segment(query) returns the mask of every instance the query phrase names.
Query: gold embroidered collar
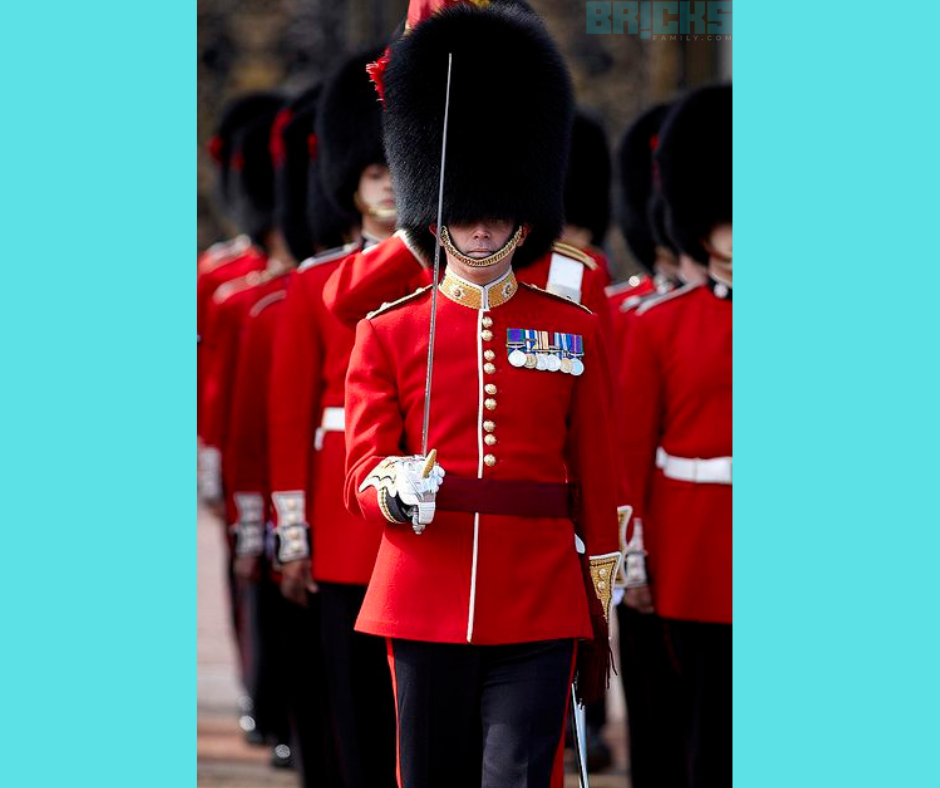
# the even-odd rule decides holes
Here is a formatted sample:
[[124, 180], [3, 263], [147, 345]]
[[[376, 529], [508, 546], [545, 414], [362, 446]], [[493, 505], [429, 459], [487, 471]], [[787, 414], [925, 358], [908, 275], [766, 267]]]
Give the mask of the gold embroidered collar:
[[440, 292], [454, 302], [475, 310], [486, 310], [494, 308], [509, 301], [518, 292], [518, 283], [511, 268], [498, 279], [483, 286], [472, 283], [455, 274], [448, 268], [440, 285]]

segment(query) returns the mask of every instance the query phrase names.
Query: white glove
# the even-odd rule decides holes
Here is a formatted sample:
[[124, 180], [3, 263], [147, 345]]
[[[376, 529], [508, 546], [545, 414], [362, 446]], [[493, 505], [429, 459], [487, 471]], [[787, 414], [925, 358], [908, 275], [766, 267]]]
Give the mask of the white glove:
[[398, 459], [395, 477], [395, 493], [404, 505], [413, 508], [411, 515], [417, 533], [433, 520], [436, 508], [436, 496], [445, 475], [444, 469], [435, 462], [425, 477], [427, 458], [420, 455]]

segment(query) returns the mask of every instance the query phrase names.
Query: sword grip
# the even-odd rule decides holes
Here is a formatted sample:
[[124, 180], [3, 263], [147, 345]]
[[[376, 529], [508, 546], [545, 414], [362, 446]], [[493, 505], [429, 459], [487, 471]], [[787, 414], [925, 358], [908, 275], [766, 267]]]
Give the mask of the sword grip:
[[436, 463], [437, 457], [437, 453], [436, 449], [432, 449], [428, 455], [422, 470], [422, 478], [428, 478]]

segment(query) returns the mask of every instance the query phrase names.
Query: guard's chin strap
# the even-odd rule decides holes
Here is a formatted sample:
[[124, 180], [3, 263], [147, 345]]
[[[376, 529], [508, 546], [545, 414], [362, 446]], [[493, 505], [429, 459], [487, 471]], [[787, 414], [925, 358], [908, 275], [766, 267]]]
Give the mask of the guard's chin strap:
[[354, 203], [361, 214], [369, 216], [382, 222], [389, 223], [397, 219], [397, 207], [379, 207], [371, 204], [362, 199], [357, 191], [354, 195]]
[[474, 268], [484, 268], [496, 265], [512, 253], [522, 239], [524, 227], [520, 225], [515, 232], [503, 246], [491, 255], [484, 258], [475, 258], [469, 257], [460, 252], [453, 243], [446, 226], [442, 227], [440, 233], [440, 240], [448, 254], [462, 264]]

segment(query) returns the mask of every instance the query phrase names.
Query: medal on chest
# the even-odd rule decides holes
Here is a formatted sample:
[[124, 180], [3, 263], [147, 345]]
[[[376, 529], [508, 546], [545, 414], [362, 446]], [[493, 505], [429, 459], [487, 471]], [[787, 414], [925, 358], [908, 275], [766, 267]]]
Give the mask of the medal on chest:
[[511, 328], [507, 330], [507, 348], [509, 352], [509, 363], [514, 367], [519, 368], [525, 366], [527, 358], [526, 353], [522, 350], [525, 346], [525, 342], [522, 329], [513, 329]]
[[584, 373], [584, 365], [582, 359], [584, 354], [582, 337], [578, 335], [529, 329], [509, 328], [507, 332], [507, 351], [509, 361], [512, 367], [549, 372], [560, 372], [577, 376]]

